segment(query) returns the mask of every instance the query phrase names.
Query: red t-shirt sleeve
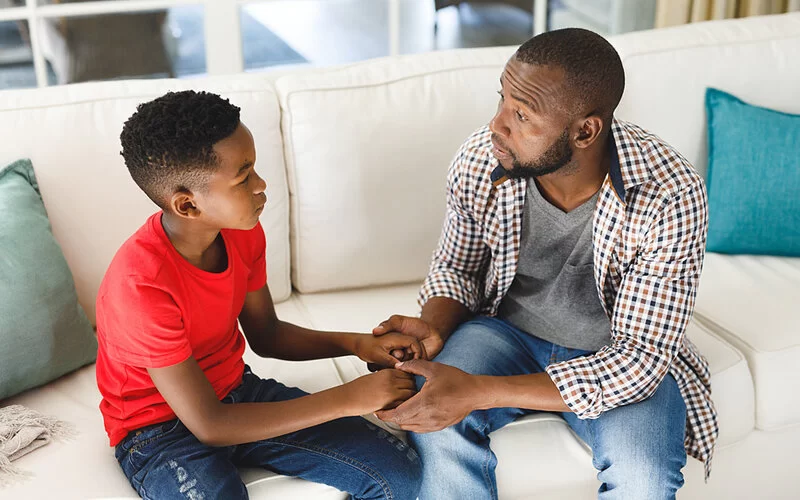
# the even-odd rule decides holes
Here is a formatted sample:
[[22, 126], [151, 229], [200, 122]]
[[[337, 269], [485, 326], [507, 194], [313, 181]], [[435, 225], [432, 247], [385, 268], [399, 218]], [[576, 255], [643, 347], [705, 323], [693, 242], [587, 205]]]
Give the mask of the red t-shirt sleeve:
[[105, 323], [104, 329], [107, 337], [107, 351], [110, 358], [134, 366], [145, 368], [158, 368], [170, 366], [185, 361], [193, 354], [184, 326], [181, 311], [169, 293], [153, 284], [145, 283], [135, 277], [128, 277], [119, 281], [114, 291], [114, 300], [104, 297]]
[[248, 292], [259, 290], [266, 284], [267, 275], [266, 270], [266, 243], [265, 234], [260, 222], [250, 231], [253, 251], [253, 264], [248, 279]]

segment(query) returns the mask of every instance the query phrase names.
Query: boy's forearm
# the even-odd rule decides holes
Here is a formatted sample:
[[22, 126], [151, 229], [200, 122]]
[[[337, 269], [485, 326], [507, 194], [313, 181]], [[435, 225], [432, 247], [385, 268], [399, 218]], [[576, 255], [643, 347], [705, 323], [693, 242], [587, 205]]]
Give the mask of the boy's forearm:
[[275, 324], [275, 331], [269, 336], [271, 340], [265, 350], [267, 352], [259, 352], [260, 355], [295, 361], [309, 360], [336, 357], [352, 354], [355, 348], [355, 343], [358, 334], [339, 332], [327, 332], [312, 330], [278, 320]]
[[218, 404], [208, 415], [200, 428], [191, 430], [200, 441], [211, 446], [229, 446], [272, 438], [324, 423], [335, 419], [354, 415], [348, 403], [345, 386], [338, 386], [321, 392], [286, 401], [256, 403]]

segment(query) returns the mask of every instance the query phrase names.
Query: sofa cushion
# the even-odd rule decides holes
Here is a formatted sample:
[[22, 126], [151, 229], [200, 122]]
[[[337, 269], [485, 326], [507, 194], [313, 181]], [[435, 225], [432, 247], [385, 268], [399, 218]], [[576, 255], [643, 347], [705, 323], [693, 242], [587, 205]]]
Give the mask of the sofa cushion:
[[[494, 449], [502, 466], [498, 470], [498, 483], [501, 491], [512, 492], [540, 491], [534, 485], [541, 484], [554, 489], [571, 487], [588, 488], [588, 497], [597, 486], [592, 479], [593, 471], [587, 450], [577, 452], [584, 445], [575, 437], [560, 417], [547, 414], [528, 416], [492, 434]], [[719, 414], [720, 430], [718, 445], [723, 446], [739, 441], [754, 428], [753, 385], [745, 358], [740, 352], [701, 324], [692, 322], [686, 334], [707, 358], [710, 364], [713, 397]], [[296, 299], [314, 328], [336, 330], [368, 332], [381, 321], [393, 314], [417, 315], [419, 311], [416, 301], [419, 284], [312, 294], [296, 294]], [[335, 362], [343, 381], [347, 382], [367, 372], [365, 363], [353, 356], [336, 358]], [[522, 440], [532, 445], [523, 447], [518, 444]], [[561, 422], [553, 423], [553, 417]]]
[[121, 149], [119, 138], [123, 123], [135, 110], [138, 104], [172, 91], [192, 88], [219, 93], [242, 108], [241, 117], [253, 134], [258, 157], [256, 167], [267, 182], [268, 205], [260, 217], [267, 236], [268, 279], [275, 301], [285, 300], [290, 294], [288, 236], [289, 232], [288, 197], [283, 159], [278, 101], [269, 80], [261, 75], [241, 75], [234, 78], [228, 76], [198, 80], [151, 80], [90, 83], [42, 89], [0, 92], [0, 136], [4, 139], [0, 152], [0, 164], [21, 157], [32, 158], [56, 239], [60, 244], [74, 276], [80, 302], [93, 323], [97, 289], [110, 261], [120, 245], [158, 209], [139, 189], [132, 180], [119, 153]]
[[696, 314], [712, 330], [734, 346], [746, 356], [755, 383], [755, 404], [756, 426], [762, 430], [800, 423], [800, 362], [800, 308], [800, 258], [760, 256], [737, 256], [708, 253], [697, 297]]
[[495, 112], [499, 76], [514, 48], [499, 48], [424, 54], [378, 60], [337, 69], [283, 77], [276, 82], [283, 111], [283, 130], [292, 204], [292, 282], [296, 289], [306, 293], [336, 289], [418, 281], [423, 279], [438, 238], [445, 209], [445, 176], [452, 157], [471, 132], [489, 121]]
[[790, 113], [800, 113], [800, 101], [797, 97], [800, 65], [787, 62], [787, 55], [800, 52], [800, 13], [753, 18], [699, 23], [611, 37], [610, 41], [620, 53], [626, 72], [626, 89], [616, 114], [619, 118], [631, 121], [657, 134], [673, 146], [705, 176], [707, 161], [706, 121], [704, 117], [704, 100], [706, 87], [723, 88], [749, 103]]
[[734, 254], [756, 254], [800, 257], [800, 157], [796, 148], [800, 141], [800, 115], [794, 115], [750, 105], [723, 91], [709, 88], [706, 95], [709, 142], [708, 186], [709, 223], [707, 251]]
[[59, 247], [53, 237], [32, 166], [29, 160], [20, 160], [0, 168], [0, 269], [0, 343], [0, 400], [51, 381], [67, 373], [94, 361], [97, 351], [97, 342], [88, 319], [79, 305], [72, 276]]
[[[79, 432], [74, 439], [63, 442], [53, 442], [23, 457], [14, 463], [22, 469], [30, 472], [35, 476], [0, 491], [0, 497], [27, 499], [53, 498], [57, 491], [69, 492], [65, 498], [138, 498], [122, 472], [109, 445], [98, 406], [101, 398], [95, 379], [93, 364], [35, 390], [26, 392], [3, 402], [3, 404], [21, 404], [73, 424]], [[341, 379], [332, 360], [320, 360], [300, 363], [260, 358], [247, 348], [245, 360], [257, 374], [264, 378], [274, 378], [288, 385], [297, 386], [309, 392], [316, 392], [340, 384]], [[275, 474], [262, 469], [247, 468], [240, 471], [252, 499], [269, 498], [304, 499], [311, 498], [343, 500], [347, 495], [333, 488]], [[309, 325], [301, 309], [293, 299], [276, 305], [278, 317], [301, 324]]]

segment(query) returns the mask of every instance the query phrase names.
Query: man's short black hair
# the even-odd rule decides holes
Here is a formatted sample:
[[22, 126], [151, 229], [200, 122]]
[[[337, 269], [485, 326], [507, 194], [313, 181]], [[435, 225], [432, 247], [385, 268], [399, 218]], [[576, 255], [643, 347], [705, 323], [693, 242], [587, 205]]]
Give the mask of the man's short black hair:
[[580, 112], [587, 116], [594, 114], [609, 120], [622, 97], [625, 83], [624, 71], [620, 57], [612, 45], [600, 35], [588, 30], [577, 28], [567, 28], [543, 33], [530, 39], [520, 46], [515, 55], [517, 60], [526, 64], [558, 67], [564, 70], [568, 95], [564, 97], [575, 101], [571, 109], [575, 112]]
[[120, 137], [122, 146], [121, 154], [133, 179], [151, 200], [163, 209], [172, 193], [178, 190], [202, 188], [209, 175], [219, 163], [213, 149], [214, 144], [232, 135], [240, 121], [240, 108], [214, 93], [189, 91], [171, 92], [156, 99], [139, 105], [136, 111], [125, 123]]

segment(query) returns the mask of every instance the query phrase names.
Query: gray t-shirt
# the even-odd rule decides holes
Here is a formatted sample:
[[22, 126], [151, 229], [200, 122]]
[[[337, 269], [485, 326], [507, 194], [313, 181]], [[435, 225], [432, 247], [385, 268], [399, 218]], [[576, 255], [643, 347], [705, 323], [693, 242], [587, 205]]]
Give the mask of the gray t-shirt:
[[568, 214], [547, 202], [532, 179], [528, 184], [522, 227], [519, 262], [514, 280], [498, 311], [498, 316], [526, 332], [557, 345], [575, 349], [595, 351], [611, 343], [610, 322], [601, 305], [597, 292], [593, 271], [592, 218], [598, 194]]

